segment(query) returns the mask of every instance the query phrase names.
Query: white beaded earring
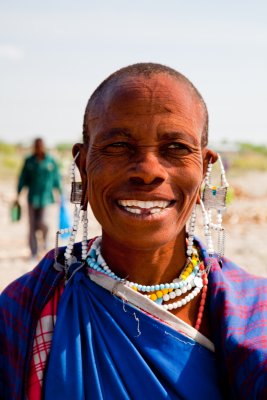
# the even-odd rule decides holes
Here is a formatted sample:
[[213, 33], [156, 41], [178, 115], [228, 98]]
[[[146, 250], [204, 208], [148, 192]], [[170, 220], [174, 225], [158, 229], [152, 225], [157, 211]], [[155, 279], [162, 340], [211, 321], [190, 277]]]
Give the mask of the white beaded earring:
[[[202, 195], [201, 205], [203, 217], [204, 231], [207, 243], [208, 251], [210, 255], [214, 255], [214, 250], [212, 242], [212, 237], [211, 230], [217, 231], [218, 239], [217, 253], [220, 258], [224, 254], [225, 238], [225, 231], [222, 225], [222, 216], [226, 209], [226, 199], [228, 184], [226, 177], [224, 167], [220, 156], [218, 153], [218, 160], [220, 168], [221, 178], [221, 186], [213, 186], [211, 183], [212, 162], [210, 161], [208, 165], [206, 175], [204, 180], [205, 184], [204, 189]], [[216, 218], [213, 222], [213, 218], [214, 213], [216, 214]]]
[[58, 238], [59, 234], [70, 233], [70, 236], [64, 253], [65, 263], [64, 268], [66, 277], [69, 268], [72, 263], [77, 262], [77, 258], [73, 254], [73, 249], [78, 230], [80, 219], [81, 210], [82, 212], [83, 229], [82, 244], [82, 251], [81, 258], [83, 262], [86, 258], [87, 248], [87, 237], [88, 225], [87, 210], [82, 210], [81, 201], [82, 201], [82, 183], [76, 181], [75, 176], [75, 172], [76, 166], [75, 162], [79, 154], [78, 152], [71, 164], [70, 171], [71, 186], [71, 190], [70, 201], [75, 205], [74, 209], [73, 220], [73, 224], [71, 228], [58, 231], [56, 237], [55, 260], [54, 267], [59, 270], [60, 268], [62, 271], [62, 266], [57, 262], [58, 250]]
[[81, 211], [80, 207], [76, 203], [75, 205], [73, 219], [73, 224], [71, 229], [71, 233], [64, 255], [66, 262], [66, 269], [74, 262], [78, 260], [72, 256], [73, 249], [78, 229], [80, 218], [80, 211]]
[[191, 257], [193, 252], [193, 244], [195, 231], [196, 219], [196, 204], [193, 209], [189, 224], [188, 229], [188, 237], [187, 256], [190, 257]]
[[87, 245], [88, 233], [88, 223], [87, 210], [83, 210], [82, 220], [83, 224], [83, 229], [82, 246], [82, 257], [81, 257], [83, 261], [86, 259], [87, 253], [88, 243]]

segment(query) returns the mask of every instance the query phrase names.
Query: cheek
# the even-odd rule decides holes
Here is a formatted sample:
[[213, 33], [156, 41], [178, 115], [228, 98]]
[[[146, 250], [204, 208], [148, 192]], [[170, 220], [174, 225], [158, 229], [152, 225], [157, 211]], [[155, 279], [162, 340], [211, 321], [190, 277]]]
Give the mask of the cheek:
[[88, 199], [93, 211], [102, 209], [105, 207], [105, 203], [109, 197], [108, 192], [116, 187], [116, 182], [119, 182], [123, 179], [120, 172], [124, 169], [118, 168], [116, 163], [112, 162], [98, 152], [97, 154], [89, 155], [87, 167], [88, 187]]
[[180, 164], [178, 168], [176, 168], [174, 172], [175, 176], [175, 180], [180, 183], [179, 184], [183, 192], [189, 195], [197, 191], [201, 185], [203, 178], [203, 165], [202, 158], [199, 154], [194, 154], [189, 157], [184, 159]]

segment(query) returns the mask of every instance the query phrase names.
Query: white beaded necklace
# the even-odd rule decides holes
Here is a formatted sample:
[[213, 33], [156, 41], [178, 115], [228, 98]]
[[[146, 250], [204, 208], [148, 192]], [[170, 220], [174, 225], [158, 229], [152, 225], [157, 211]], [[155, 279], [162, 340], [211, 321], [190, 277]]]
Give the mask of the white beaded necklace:
[[[182, 272], [179, 277], [174, 279], [171, 283], [167, 283], [150, 285], [142, 285], [119, 277], [112, 271], [105, 261], [101, 253], [101, 244], [102, 238], [98, 237], [93, 243], [88, 251], [88, 255], [86, 260], [89, 267], [94, 270], [102, 273], [114, 279], [114, 280], [122, 282], [133, 290], [144, 293], [147, 298], [153, 301], [166, 310], [172, 310], [182, 307], [198, 295], [207, 283], [207, 274], [205, 273], [204, 266], [199, 260], [197, 250], [192, 246], [191, 252], [192, 256], [188, 260]], [[177, 301], [169, 303], [169, 302], [177, 297], [180, 297], [187, 292], [191, 292]], [[163, 304], [165, 302], [168, 304]]]

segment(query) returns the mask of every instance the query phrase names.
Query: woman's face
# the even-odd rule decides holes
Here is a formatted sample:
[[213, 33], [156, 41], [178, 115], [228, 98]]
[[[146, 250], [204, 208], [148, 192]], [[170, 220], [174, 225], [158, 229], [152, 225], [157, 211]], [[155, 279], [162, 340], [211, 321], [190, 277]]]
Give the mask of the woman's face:
[[93, 212], [103, 229], [103, 235], [119, 243], [138, 249], [152, 249], [175, 240], [179, 234], [184, 235], [184, 226], [190, 215], [193, 206], [196, 202], [203, 176], [203, 154], [201, 146], [201, 137], [205, 120], [203, 108], [193, 91], [184, 84], [165, 74], [158, 74], [149, 78], [141, 77], [125, 77], [120, 81], [111, 83], [101, 98], [97, 100], [89, 113], [87, 122], [89, 127], [89, 143], [86, 166], [88, 198]]

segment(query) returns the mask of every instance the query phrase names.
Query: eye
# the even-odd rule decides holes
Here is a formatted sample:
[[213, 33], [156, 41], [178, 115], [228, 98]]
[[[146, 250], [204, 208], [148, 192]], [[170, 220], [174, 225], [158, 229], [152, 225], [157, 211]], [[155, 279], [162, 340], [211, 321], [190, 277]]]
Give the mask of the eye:
[[108, 145], [104, 148], [104, 152], [107, 154], [125, 154], [125, 153], [130, 151], [131, 152], [133, 151], [132, 146], [127, 142], [116, 142]]
[[187, 155], [192, 152], [191, 151], [189, 147], [186, 145], [182, 143], [176, 142], [171, 142], [173, 143], [166, 144], [163, 146], [161, 151], [165, 154], [174, 157], [179, 157], [185, 155]]

